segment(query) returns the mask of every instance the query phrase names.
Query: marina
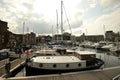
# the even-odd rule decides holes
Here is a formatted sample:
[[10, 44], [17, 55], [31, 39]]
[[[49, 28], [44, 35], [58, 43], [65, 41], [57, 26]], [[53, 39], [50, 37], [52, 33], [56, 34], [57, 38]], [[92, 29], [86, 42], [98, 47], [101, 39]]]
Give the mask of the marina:
[[[114, 71], [114, 68], [116, 70], [115, 66], [116, 68], [117, 66], [118, 71], [117, 72], [119, 73], [120, 60], [119, 56], [117, 56], [111, 53], [105, 52], [99, 52], [101, 51], [98, 52], [94, 49], [92, 49], [84, 48], [85, 53], [86, 52], [93, 53], [97, 54], [96, 57], [102, 59], [104, 61], [104, 65], [99, 69], [98, 70], [98, 72], [100, 69], [100, 74], [102, 70], [104, 72], [105, 69], [105, 73], [107, 69], [109, 72], [109, 69], [113, 71]], [[27, 79], [28, 77], [26, 75], [26, 71], [24, 66], [20, 68], [21, 65], [25, 63], [25, 56], [21, 58], [20, 57], [20, 61], [19, 59], [15, 61], [14, 62], [12, 66], [10, 71], [11, 71], [12, 74], [11, 77], [7, 78], [10, 79], [8, 78], [13, 79], [24, 79], [22, 78]], [[74, 72], [77, 76], [78, 74], [77, 73], [83, 74], [83, 72], [85, 76], [85, 72], [87, 74], [89, 74], [89, 72], [98, 73], [96, 72], [97, 70], [87, 70], [89, 71], [73, 71], [75, 72], [71, 71], [73, 72], [63, 73], [65, 72], [59, 74], [61, 74], [62, 75], [67, 74], [73, 74], [74, 76]], [[5, 72], [6, 71], [2, 68], [1, 67], [2, 73], [0, 73], [5, 75], [1, 75], [2, 78], [3, 76], [3, 80], [6, 75], [4, 74]], [[81, 50], [81, 47], [77, 47], [76, 51], [77, 51]], [[32, 53], [28, 56], [32, 56], [30, 57], [34, 56], [34, 53]], [[42, 75], [33, 75], [38, 77]], [[43, 74], [45, 75], [41, 74], [44, 76], [48, 74]], [[52, 74], [47, 75], [49, 76], [52, 75]], [[53, 75], [51, 78], [54, 76], [54, 74], [53, 73]], [[56, 74], [55, 75], [57, 75], [61, 76], [58, 74]], [[17, 70], [17, 68], [19, 69], [21, 70]], [[58, 54], [57, 56], [59, 56]], [[14, 75], [13, 73], [14, 71]], [[114, 76], [115, 78], [115, 75]], [[13, 76], [15, 77], [12, 77]]]
[[119, 27], [120, 21], [119, 23], [120, 17], [119, 18], [120, 7], [119, 0], [109, 0], [111, 1], [101, 0], [100, 1], [94, 0], [89, 1], [87, 0], [78, 1], [80, 0], [73, 1], [63, 0], [37, 0], [23, 1], [25, 0], [15, 1], [1, 0], [0, 3], [0, 61], [0, 80], [120, 80], [120, 31]]

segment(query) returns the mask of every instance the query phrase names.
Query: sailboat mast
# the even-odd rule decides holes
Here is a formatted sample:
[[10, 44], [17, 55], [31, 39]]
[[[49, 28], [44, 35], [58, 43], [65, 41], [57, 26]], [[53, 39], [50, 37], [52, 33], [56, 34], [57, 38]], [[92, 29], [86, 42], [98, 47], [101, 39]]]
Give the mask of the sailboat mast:
[[24, 32], [25, 24], [25, 20], [23, 23], [23, 37], [22, 44], [24, 44]]
[[104, 42], [105, 40], [105, 25], [103, 25], [104, 37]]
[[63, 33], [63, 1], [61, 0], [61, 42], [63, 39], [63, 35], [62, 37]]
[[56, 16], [57, 20], [56, 24], [57, 28], [57, 43], [58, 41], [58, 11], [56, 9]]
[[58, 11], [56, 9], [56, 16], [57, 22], [56, 20], [57, 31], [57, 35], [58, 33]]

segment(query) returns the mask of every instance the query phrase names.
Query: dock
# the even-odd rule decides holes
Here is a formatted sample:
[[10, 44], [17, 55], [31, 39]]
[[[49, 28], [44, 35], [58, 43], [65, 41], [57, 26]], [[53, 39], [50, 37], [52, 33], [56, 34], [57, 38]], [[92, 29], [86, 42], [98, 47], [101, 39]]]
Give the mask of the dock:
[[45, 75], [31, 76], [21, 77], [17, 77], [5, 78], [7, 79], [3, 78], [3, 80], [120, 80], [120, 66], [116, 66], [118, 67], [114, 67], [101, 69], [88, 71], [79, 72], [75, 72], [67, 73], [59, 74]]
[[[21, 57], [22, 58], [18, 58], [12, 61], [10, 61], [11, 66], [10, 67], [10, 74], [12, 74], [17, 68], [21, 66], [25, 63], [26, 55], [22, 54]], [[0, 61], [0, 77], [6, 77], [7, 74], [6, 73], [5, 66], [7, 62], [7, 59], [6, 59], [2, 61]], [[31, 54], [30, 52], [29, 57], [31, 57], [35, 54]], [[16, 56], [16, 55], [15, 54], [15, 56]]]

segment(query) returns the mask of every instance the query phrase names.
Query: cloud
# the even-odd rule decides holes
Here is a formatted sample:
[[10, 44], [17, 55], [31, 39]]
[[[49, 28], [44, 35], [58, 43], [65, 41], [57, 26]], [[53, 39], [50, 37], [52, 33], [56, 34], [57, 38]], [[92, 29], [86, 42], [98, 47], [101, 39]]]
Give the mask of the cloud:
[[98, 4], [98, 0], [88, 0], [89, 4], [91, 8], [95, 8]]
[[105, 14], [100, 15], [100, 16], [95, 19], [91, 19], [93, 20], [89, 19], [88, 19], [83, 22], [83, 26], [82, 24], [81, 27], [74, 28], [74, 34], [78, 35], [78, 36], [83, 33], [86, 33], [87, 30], [87, 35], [104, 35], [104, 25], [105, 27], [105, 31], [113, 30], [115, 32], [120, 32], [120, 20], [119, 22], [120, 18], [120, 8], [117, 7], [117, 8], [113, 10], [112, 8], [113, 11]]
[[[113, 10], [115, 11], [108, 14], [103, 15], [96, 20], [95, 23], [97, 23], [101, 24], [101, 23], [105, 24], [110, 25], [120, 24], [119, 19], [120, 21], [120, 8], [116, 9], [118, 10]], [[111, 24], [111, 23], [112, 23], [113, 24]]]
[[100, 4], [103, 6], [108, 6], [112, 4], [118, 0], [100, 0]]
[[112, 30], [115, 32], [116, 32], [120, 31], [120, 26], [119, 28], [120, 24], [120, 21], [119, 23], [120, 17], [118, 16], [120, 16], [119, 12], [120, 14], [120, 8], [118, 8], [118, 9], [113, 11], [113, 12], [106, 14], [102, 15], [95, 20], [96, 21], [91, 22], [87, 22], [83, 25], [86, 26], [87, 31], [88, 29], [88, 34], [104, 34], [104, 30], [103, 26], [105, 25], [105, 31]]
[[[38, 0], [0, 0], [0, 19], [1, 19], [8, 22], [9, 30], [15, 33], [22, 33], [23, 31], [23, 24], [24, 20], [26, 22], [25, 27], [25, 32], [27, 32], [27, 28], [29, 28], [29, 31], [35, 31], [36, 33], [40, 33], [51, 34], [52, 32], [52, 24], [54, 27], [54, 34], [56, 31], [56, 9], [58, 9], [58, 12], [59, 24], [60, 22], [60, 0], [49, 0], [51, 1], [45, 0], [46, 1]], [[87, 27], [89, 35], [90, 34], [96, 34], [103, 33], [103, 30], [101, 26], [103, 26], [104, 23], [107, 27], [107, 30], [112, 29], [118, 31], [118, 28], [120, 27], [115, 28], [117, 27], [112, 28], [113, 26], [118, 25], [119, 25], [119, 20], [120, 20], [119, 16], [120, 10], [119, 11], [120, 5], [119, 0], [76, 0], [74, 1], [64, 0], [64, 6], [66, 10], [70, 25], [71, 25], [72, 30], [73, 34], [81, 33], [80, 32], [81, 27], [84, 33], [85, 32], [84, 28], [85, 30]], [[70, 31], [69, 27], [65, 14], [63, 14], [64, 24], [64, 30], [69, 32]], [[60, 27], [60, 23], [59, 26], [59, 30], [61, 30]]]

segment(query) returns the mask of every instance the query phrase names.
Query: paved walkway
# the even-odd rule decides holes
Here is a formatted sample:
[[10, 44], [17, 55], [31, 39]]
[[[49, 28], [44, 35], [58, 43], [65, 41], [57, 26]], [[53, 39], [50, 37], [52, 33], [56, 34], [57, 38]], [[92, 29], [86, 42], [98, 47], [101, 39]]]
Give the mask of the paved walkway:
[[[116, 67], [108, 68], [101, 70], [102, 69], [90, 71], [80, 72], [69, 73], [63, 74], [48, 75], [33, 76], [25, 77], [16, 77], [6, 79], [8, 80], [113, 80], [113, 77], [115, 80], [115, 77], [120, 75], [120, 66]], [[117, 79], [120, 80], [120, 78]]]

